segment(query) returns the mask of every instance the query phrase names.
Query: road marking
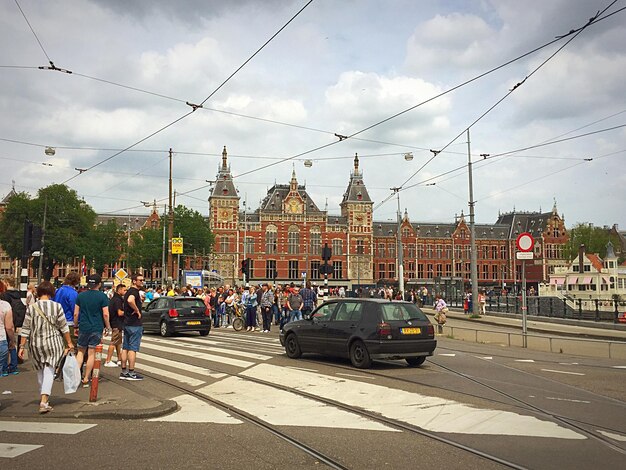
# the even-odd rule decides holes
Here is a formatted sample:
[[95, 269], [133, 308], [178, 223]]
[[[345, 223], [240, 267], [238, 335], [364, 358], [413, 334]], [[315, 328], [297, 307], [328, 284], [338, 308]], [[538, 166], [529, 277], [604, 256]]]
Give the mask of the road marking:
[[493, 360], [493, 357], [491, 356], [486, 356], [482, 357], [478, 356], [475, 356], [475, 357], [486, 360]]
[[575, 362], [571, 363], [559, 363], [559, 365], [579, 365], [579, 363]]
[[367, 376], [354, 374], [340, 373], [336, 373], [336, 375], [341, 376], [358, 378], [362, 378], [366, 379], [375, 380], [375, 377], [371, 376]]
[[[172, 340], [167, 342], [171, 345], [175, 346], [180, 347], [201, 349], [205, 351], [211, 351], [234, 356], [247, 357], [245, 358], [260, 360], [264, 361], [272, 358], [272, 356], [262, 355], [260, 354], [230, 349], [226, 349], [218, 347], [215, 347], [205, 344], [203, 348], [200, 344], [193, 343], [193, 344], [189, 341]], [[163, 344], [160, 340], [158, 344]]]
[[[230, 377], [197, 390], [197, 392], [253, 415], [272, 425], [293, 426], [312, 426], [324, 428], [336, 428], [399, 432], [384, 425], [350, 412], [303, 397], [291, 392], [277, 389], [267, 385], [254, 383], [239, 377]], [[263, 397], [263, 403], [259, 403], [259, 397]]]
[[177, 381], [183, 383], [196, 387], [204, 384], [207, 382], [197, 379], [193, 378], [173, 372], [156, 367], [148, 365], [143, 362], [137, 362], [136, 367], [148, 373], [149, 373], [169, 378]]
[[[240, 373], [240, 376], [257, 378], [272, 383], [302, 391], [347, 405], [357, 407], [431, 431], [446, 433], [547, 437], [567, 439], [587, 439], [585, 436], [551, 422], [528, 416], [502, 410], [482, 409], [450, 400], [353, 380], [295, 370], [263, 363]], [[271, 398], [266, 402], [274, 404]]]
[[318, 372], [317, 370], [313, 369], [302, 368], [293, 366], [286, 366], [286, 368], [291, 369], [305, 371], [314, 372]]
[[255, 351], [264, 349], [280, 351], [284, 349], [279, 345], [270, 344], [262, 341], [258, 341], [242, 339], [237, 338], [232, 341], [217, 341], [195, 338], [180, 337], [175, 340], [176, 341], [188, 343], [192, 343], [209, 347], [217, 347], [230, 348], [234, 346], [240, 347], [245, 346], [249, 349], [249, 345], [254, 344], [255, 348], [253, 348]]
[[536, 362], [535, 361], [531, 359], [516, 359], [515, 362], [532, 363]]
[[582, 373], [572, 372], [555, 370], [547, 369], [541, 369], [541, 371], [556, 373], [571, 375], [583, 376], [586, 374]]
[[0, 443], [0, 458], [13, 458], [21, 455], [44, 446], [40, 445], [32, 445], [18, 444]]
[[246, 368], [255, 364], [252, 362], [226, 357], [192, 351], [182, 350], [180, 348], [152, 345], [153, 344], [147, 345], [142, 344], [142, 349], [156, 350], [162, 352], [166, 352], [170, 353], [194, 358], [204, 360], [211, 362], [215, 362], [235, 366], [235, 367]]
[[568, 402], [579, 403], [589, 404], [592, 402], [585, 400], [580, 400], [563, 398], [553, 397], [547, 397], [545, 398], [551, 400], [564, 401]]
[[26, 433], [62, 434], [77, 434], [93, 427], [97, 424], [82, 424], [51, 422], [28, 422], [6, 421], [0, 421], [0, 431]]
[[204, 423], [229, 424], [242, 424], [242, 422], [216, 407], [204, 401], [190, 395], [185, 394], [171, 399], [176, 401], [181, 409], [169, 415], [151, 419], [147, 421], [183, 422]]
[[[240, 334], [237, 332], [225, 333], [227, 332], [219, 332], [212, 330], [211, 331], [211, 335], [220, 337], [220, 339], [224, 339], [228, 338], [233, 339], [236, 337], [234, 336]], [[264, 342], [280, 343], [280, 340], [275, 338], [260, 336], [263, 333], [257, 332], [254, 333], [259, 333], [258, 339]], [[263, 338], [262, 340], [260, 339]]]
[[213, 372], [209, 369], [171, 360], [157, 356], [150, 355], [143, 352], [140, 356], [142, 360], [146, 360], [153, 363], [157, 363], [160, 365], [171, 367], [175, 369], [181, 369], [187, 372], [191, 372], [200, 375], [218, 379], [226, 376], [226, 374], [222, 373]]
[[439, 356], [455, 357], [457, 355], [454, 353], [445, 353], [441, 354], [436, 354]]
[[601, 430], [597, 430], [597, 432], [605, 436], [617, 441], [626, 442], [626, 436]]
[[626, 366], [612, 366], [613, 368], [622, 369], [626, 369]]

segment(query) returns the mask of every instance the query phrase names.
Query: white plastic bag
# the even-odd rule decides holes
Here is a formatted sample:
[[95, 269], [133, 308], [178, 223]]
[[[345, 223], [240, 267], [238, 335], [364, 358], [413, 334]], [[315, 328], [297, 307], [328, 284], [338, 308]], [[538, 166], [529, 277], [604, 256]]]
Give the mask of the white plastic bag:
[[63, 378], [65, 394], [75, 393], [78, 388], [80, 384], [81, 377], [80, 376], [80, 370], [75, 356], [73, 352], [69, 352], [66, 358], [65, 363], [63, 367]]

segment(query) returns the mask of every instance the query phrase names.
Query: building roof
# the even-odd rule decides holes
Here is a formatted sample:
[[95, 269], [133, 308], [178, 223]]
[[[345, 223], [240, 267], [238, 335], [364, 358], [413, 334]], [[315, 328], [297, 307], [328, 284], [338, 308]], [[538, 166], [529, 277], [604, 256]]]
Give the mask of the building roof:
[[358, 155], [355, 153], [354, 164], [354, 169], [351, 173], [351, 177], [346, 191], [343, 196], [341, 206], [348, 202], [355, 203], [373, 203], [364, 184], [362, 173], [359, 169], [359, 162]]
[[590, 261], [593, 267], [599, 272], [601, 272], [603, 267], [603, 262], [601, 258], [596, 254], [590, 253], [585, 253], [586, 258]]
[[17, 194], [13, 186], [11, 190], [0, 202], [0, 205], [3, 206], [7, 204], [11, 198], [12, 197]]
[[239, 196], [232, 179], [230, 168], [227, 163], [227, 151], [225, 145], [222, 154], [222, 164], [218, 171], [211, 195], [209, 199], [216, 197], [223, 198], [230, 198], [240, 200]]
[[[280, 213], [283, 209], [283, 202], [291, 190], [291, 186], [287, 184], [275, 184], [268, 190], [267, 194], [260, 204], [260, 210], [264, 212], [275, 212]], [[309, 194], [307, 193], [305, 185], [297, 185], [297, 192], [301, 199], [307, 201], [307, 205], [306, 209], [307, 213], [320, 213], [322, 212], [317, 206]]]

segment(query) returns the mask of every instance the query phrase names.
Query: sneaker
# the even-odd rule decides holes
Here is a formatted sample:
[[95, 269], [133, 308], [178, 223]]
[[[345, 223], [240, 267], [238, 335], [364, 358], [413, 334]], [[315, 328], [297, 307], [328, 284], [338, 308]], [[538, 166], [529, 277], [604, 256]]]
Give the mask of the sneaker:
[[231, 325], [228, 325], [224, 328], [232, 328], [232, 326]]
[[144, 377], [137, 373], [133, 371], [128, 373], [128, 378], [125, 380], [135, 381], [139, 381], [144, 379]]
[[121, 367], [122, 365], [122, 364], [121, 360], [118, 360], [116, 364], [117, 364], [118, 367]]
[[9, 373], [5, 371], [6, 372], [2, 372], [0, 375], [0, 377], [6, 377], [10, 374]]
[[15, 375], [19, 374], [19, 370], [15, 369], [13, 370], [9, 370], [8, 373], [10, 375]]
[[107, 361], [109, 362], [105, 362], [104, 367], [110, 367], [108, 368], [118, 367], [118, 364], [112, 361]]
[[122, 380], [129, 380], [129, 374], [130, 373], [126, 372], [127, 373], [121, 372], [119, 376], [119, 379]]
[[82, 388], [89, 388], [91, 385], [91, 381], [89, 380], [87, 381], [81, 381], [81, 384]]

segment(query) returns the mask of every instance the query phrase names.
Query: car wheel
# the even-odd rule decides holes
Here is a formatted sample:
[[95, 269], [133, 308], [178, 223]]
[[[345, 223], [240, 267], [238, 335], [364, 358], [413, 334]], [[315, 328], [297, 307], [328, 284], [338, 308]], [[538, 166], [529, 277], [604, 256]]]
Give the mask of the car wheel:
[[286, 353], [289, 358], [296, 359], [300, 357], [302, 353], [297, 337], [294, 333], [290, 333], [285, 340], [285, 347]]
[[370, 367], [372, 362], [368, 351], [364, 343], [360, 340], [356, 340], [351, 344], [350, 349], [350, 359], [353, 366], [357, 368], [365, 369]]
[[406, 361], [410, 367], [418, 367], [420, 366], [425, 362], [426, 358], [425, 356], [422, 356], [418, 357], [411, 357], [405, 358]]
[[169, 328], [166, 322], [164, 321], [163, 320], [160, 324], [159, 332], [162, 337], [168, 337], [172, 335], [172, 333]]
[[236, 331], [241, 331], [244, 327], [244, 322], [242, 318], [240, 317], [236, 317], [232, 322], [233, 329]]
[[208, 330], [200, 330], [199, 332], [200, 336], [205, 336], [209, 335], [210, 330], [206, 329]]

